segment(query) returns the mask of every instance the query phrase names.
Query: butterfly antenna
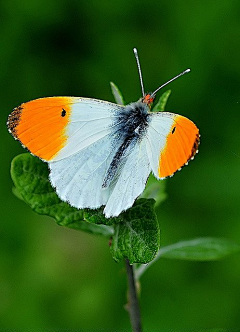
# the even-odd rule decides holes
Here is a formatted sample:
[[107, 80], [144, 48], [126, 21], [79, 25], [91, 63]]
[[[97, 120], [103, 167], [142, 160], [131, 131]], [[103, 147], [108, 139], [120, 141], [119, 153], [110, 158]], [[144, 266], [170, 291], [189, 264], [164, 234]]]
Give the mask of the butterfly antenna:
[[191, 71], [190, 69], [186, 69], [186, 70], [174, 77], [159, 87], [152, 93], [150, 97], [154, 97], [157, 92], [165, 86], [171, 82], [175, 80], [181, 76]]
[[140, 64], [140, 63], [138, 55], [138, 52], [136, 48], [133, 49], [137, 64], [139, 75], [140, 81], [142, 92], [143, 98], [145, 95], [143, 82], [141, 69]]

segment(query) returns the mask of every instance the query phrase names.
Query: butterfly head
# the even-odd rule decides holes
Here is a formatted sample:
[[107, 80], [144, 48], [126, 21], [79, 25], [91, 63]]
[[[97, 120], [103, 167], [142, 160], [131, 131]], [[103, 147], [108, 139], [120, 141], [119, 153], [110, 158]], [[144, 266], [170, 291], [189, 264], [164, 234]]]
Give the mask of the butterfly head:
[[148, 106], [150, 109], [154, 101], [155, 97], [156, 96], [150, 93], [147, 93], [147, 95], [146, 93], [142, 99], [142, 102], [148, 105]]

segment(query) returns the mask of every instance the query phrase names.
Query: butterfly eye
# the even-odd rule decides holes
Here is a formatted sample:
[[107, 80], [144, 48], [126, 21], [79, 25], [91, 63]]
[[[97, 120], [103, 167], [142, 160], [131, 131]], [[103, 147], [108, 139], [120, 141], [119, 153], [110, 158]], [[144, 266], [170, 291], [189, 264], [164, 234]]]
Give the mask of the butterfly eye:
[[63, 118], [66, 114], [66, 110], [64, 109], [62, 109], [61, 115]]
[[174, 133], [176, 129], [176, 128], [175, 126], [172, 130], [172, 134], [174, 134]]

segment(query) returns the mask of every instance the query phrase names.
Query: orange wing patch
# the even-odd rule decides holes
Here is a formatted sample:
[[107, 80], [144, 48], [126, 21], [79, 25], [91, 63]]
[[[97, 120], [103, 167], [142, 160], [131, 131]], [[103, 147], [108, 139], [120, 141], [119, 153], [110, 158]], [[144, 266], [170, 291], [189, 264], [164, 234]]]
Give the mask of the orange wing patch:
[[29, 149], [31, 153], [39, 157], [44, 160], [49, 161], [61, 150], [66, 143], [67, 138], [66, 133], [66, 129], [71, 112], [71, 107], [73, 103], [73, 98], [69, 97], [51, 97], [47, 98], [41, 98], [22, 104], [13, 110], [8, 119], [8, 128], [12, 135], [17, 139], [25, 146]]
[[183, 166], [191, 159], [193, 159], [194, 155], [198, 152], [198, 146], [200, 142], [200, 137], [198, 129], [194, 123], [188, 119], [177, 114], [174, 118], [173, 124], [169, 133], [166, 139], [166, 144], [164, 149], [160, 155], [158, 172], [160, 178], [165, 178], [172, 175]]

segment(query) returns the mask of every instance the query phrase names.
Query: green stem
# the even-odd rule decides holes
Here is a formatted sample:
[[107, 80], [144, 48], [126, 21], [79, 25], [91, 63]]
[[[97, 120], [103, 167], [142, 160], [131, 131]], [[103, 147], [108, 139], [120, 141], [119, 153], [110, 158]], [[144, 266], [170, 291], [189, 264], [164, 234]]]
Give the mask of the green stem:
[[133, 266], [129, 264], [131, 263], [126, 259], [126, 267], [128, 283], [128, 300], [127, 309], [129, 313], [131, 323], [133, 332], [140, 332], [142, 331], [141, 322], [140, 311], [139, 304], [137, 296], [135, 279], [134, 275]]

